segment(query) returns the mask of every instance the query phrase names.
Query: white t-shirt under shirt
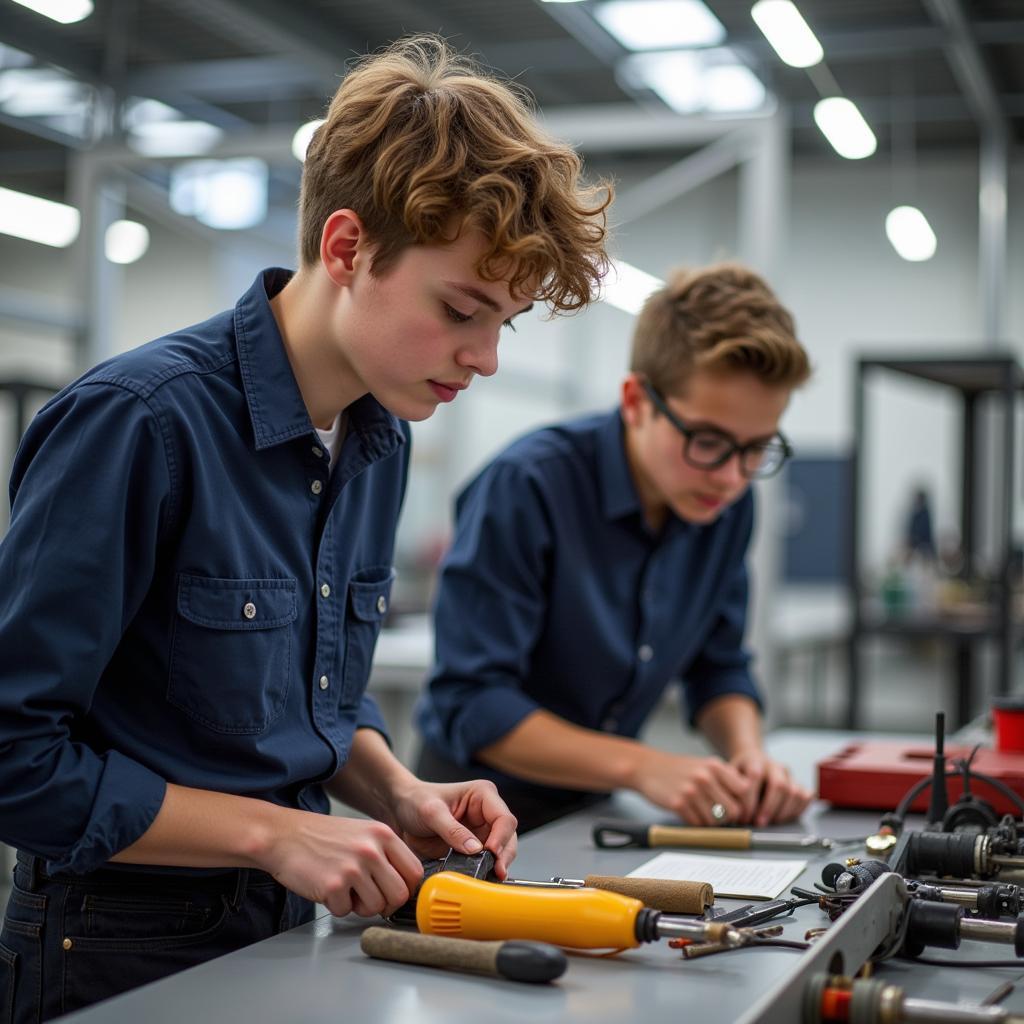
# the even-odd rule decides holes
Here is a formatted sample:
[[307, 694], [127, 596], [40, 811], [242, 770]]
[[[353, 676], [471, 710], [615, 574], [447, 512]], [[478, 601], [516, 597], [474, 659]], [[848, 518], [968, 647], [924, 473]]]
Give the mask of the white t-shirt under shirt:
[[337, 416], [329, 429], [325, 430], [316, 427], [316, 432], [323, 446], [329, 455], [330, 465], [330, 472], [333, 473], [345, 437], [347, 421], [346, 413], [344, 411]]

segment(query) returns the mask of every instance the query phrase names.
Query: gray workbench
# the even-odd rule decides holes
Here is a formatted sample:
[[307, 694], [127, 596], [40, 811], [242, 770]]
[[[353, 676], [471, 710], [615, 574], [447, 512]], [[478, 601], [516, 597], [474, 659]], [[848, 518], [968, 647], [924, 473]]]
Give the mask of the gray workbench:
[[[346, 1020], [374, 1024], [415, 1021], [419, 1024], [489, 1024], [578, 1020], [588, 1024], [642, 1021], [646, 1024], [694, 1019], [710, 1024], [733, 1022], [801, 957], [799, 951], [753, 948], [687, 962], [664, 943], [651, 944], [610, 959], [572, 955], [568, 972], [554, 985], [536, 986], [367, 959], [359, 950], [359, 935], [370, 921], [324, 917], [304, 926], [62, 1019], [86, 1024], [175, 1024], [279, 1022], [321, 1024]], [[632, 795], [621, 795], [592, 810], [524, 836], [512, 874], [522, 878], [628, 873], [652, 855], [648, 850], [596, 850], [590, 842], [590, 824], [599, 817], [629, 817], [641, 820], [666, 820], [664, 815]], [[1004, 981], [1024, 978], [1023, 969], [952, 970], [895, 962], [886, 966], [883, 974], [913, 995], [978, 1004]], [[812, 785], [814, 761], [838, 749], [850, 734], [804, 733], [787, 730], [769, 741], [774, 755], [797, 767], [797, 776]], [[865, 835], [878, 823], [875, 814], [836, 812], [816, 804], [803, 819], [809, 831], [838, 838]], [[785, 921], [785, 937], [802, 939], [805, 929], [829, 923], [817, 907], [808, 907]], [[960, 948], [964, 958], [1011, 958], [1007, 947], [968, 943]], [[828, 856], [813, 858], [798, 885], [811, 888]], [[1024, 990], [1003, 1001], [1005, 1006], [1024, 1011]], [[795, 853], [755, 855], [793, 857]], [[932, 950], [934, 956], [957, 955]]]

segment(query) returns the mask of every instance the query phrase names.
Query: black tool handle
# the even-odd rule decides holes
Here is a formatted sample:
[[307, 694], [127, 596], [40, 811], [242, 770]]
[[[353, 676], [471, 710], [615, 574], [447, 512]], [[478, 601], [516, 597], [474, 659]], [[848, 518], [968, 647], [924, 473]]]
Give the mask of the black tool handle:
[[785, 899], [778, 899], [757, 905], [749, 904], [736, 910], [715, 917], [713, 922], [731, 924], [735, 927], [750, 927], [770, 920], [776, 917], [789, 913], [793, 908], [793, 902]]
[[650, 826], [644, 823], [628, 821], [606, 821], [595, 822], [592, 831], [592, 838], [594, 845], [600, 848], [617, 848], [638, 847], [647, 848], [649, 844]]

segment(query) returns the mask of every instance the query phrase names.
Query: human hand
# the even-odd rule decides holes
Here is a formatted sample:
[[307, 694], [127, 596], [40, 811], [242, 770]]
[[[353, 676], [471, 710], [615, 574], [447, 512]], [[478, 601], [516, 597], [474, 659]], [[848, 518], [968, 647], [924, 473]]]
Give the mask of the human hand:
[[[702, 826], [712, 826], [744, 820], [743, 810], [750, 797], [753, 782], [732, 765], [716, 757], [698, 757], [672, 754], [646, 747], [638, 766], [631, 787], [653, 803], [672, 811], [689, 824]], [[714, 818], [711, 807], [719, 803], [725, 811], [723, 818]]]
[[416, 853], [425, 858], [440, 857], [451, 847], [469, 855], [486, 848], [494, 855], [496, 873], [500, 879], [507, 878], [509, 865], [517, 852], [516, 820], [502, 799], [493, 783], [483, 780], [453, 783], [428, 783], [417, 779], [414, 784], [400, 791], [394, 802], [394, 829]]
[[729, 763], [750, 781], [751, 785], [743, 806], [743, 815], [739, 820], [763, 826], [773, 823], [790, 821], [798, 817], [807, 806], [814, 795], [793, 780], [786, 766], [769, 758], [762, 749], [752, 749], [734, 756]]
[[280, 808], [280, 823], [257, 862], [282, 885], [301, 896], [326, 906], [333, 915], [341, 917], [351, 912], [364, 917], [391, 913], [406, 903], [422, 879], [423, 868], [419, 859], [390, 827], [378, 821], [330, 816], [312, 812]]

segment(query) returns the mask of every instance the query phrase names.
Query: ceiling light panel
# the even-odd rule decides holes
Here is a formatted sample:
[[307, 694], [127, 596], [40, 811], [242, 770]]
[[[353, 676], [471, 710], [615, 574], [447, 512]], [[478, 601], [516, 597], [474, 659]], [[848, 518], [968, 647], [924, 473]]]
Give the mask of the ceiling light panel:
[[65, 247], [71, 244], [78, 235], [80, 223], [79, 211], [72, 206], [0, 187], [0, 233], [55, 247]]
[[789, 0], [760, 0], [751, 8], [751, 16], [781, 60], [793, 67], [804, 68], [816, 65], [824, 58], [823, 48], [794, 3]]
[[602, 281], [600, 298], [604, 302], [632, 315], [638, 314], [647, 298], [655, 291], [665, 285], [662, 280], [622, 260], [612, 259], [609, 272]]
[[631, 54], [620, 62], [617, 70], [623, 85], [628, 89], [650, 89], [667, 105], [680, 114], [716, 113], [721, 114], [750, 113], [762, 109], [768, 100], [763, 82], [727, 48], [708, 49]]
[[848, 159], [862, 159], [870, 156], [877, 150], [877, 140], [873, 132], [854, 103], [843, 97], [829, 97], [819, 101], [814, 108], [814, 121], [838, 154]]
[[94, 8], [93, 0], [13, 0], [18, 4], [46, 17], [63, 24], [68, 24], [80, 21], [89, 16]]
[[918, 208], [911, 206], [899, 206], [890, 211], [886, 218], [885, 227], [887, 237], [895, 250], [903, 259], [913, 262], [927, 261], [935, 254], [937, 247], [937, 238], [926, 217]]
[[725, 39], [725, 28], [701, 0], [610, 0], [593, 7], [594, 18], [625, 48], [636, 51], [709, 46], [716, 46]]

